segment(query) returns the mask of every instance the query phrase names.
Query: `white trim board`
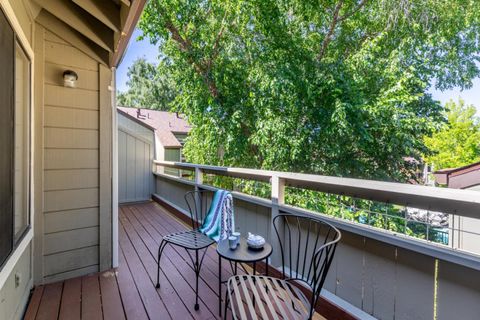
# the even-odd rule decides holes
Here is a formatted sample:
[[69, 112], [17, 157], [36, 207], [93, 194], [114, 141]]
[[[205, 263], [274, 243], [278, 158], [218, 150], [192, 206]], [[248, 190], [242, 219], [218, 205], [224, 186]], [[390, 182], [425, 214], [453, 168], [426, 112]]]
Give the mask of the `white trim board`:
[[112, 68], [112, 83], [111, 87], [112, 95], [112, 267], [115, 268], [119, 266], [118, 231], [118, 226], [119, 222], [118, 217], [119, 206], [118, 197], [118, 122], [116, 108], [116, 68]]
[[26, 53], [30, 59], [33, 66], [33, 61], [34, 53], [32, 47], [21, 26], [15, 14], [15, 13], [8, 0], [0, 0], [0, 6], [5, 13], [8, 20], [12, 26], [16, 35], [23, 47]]
[[0, 288], [2, 288], [8, 278], [11, 274], [20, 258], [30, 243], [33, 237], [33, 230], [31, 227], [30, 229], [12, 253], [7, 259], [7, 261], [0, 272]]

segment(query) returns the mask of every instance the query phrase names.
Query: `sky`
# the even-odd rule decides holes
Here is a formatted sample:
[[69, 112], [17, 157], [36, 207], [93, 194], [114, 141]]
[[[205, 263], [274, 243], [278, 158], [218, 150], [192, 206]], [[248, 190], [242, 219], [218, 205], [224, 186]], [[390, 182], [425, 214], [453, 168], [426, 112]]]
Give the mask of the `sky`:
[[[132, 65], [134, 61], [138, 58], [144, 57], [147, 61], [154, 62], [158, 62], [158, 50], [156, 46], [150, 44], [148, 40], [137, 41], [137, 39], [141, 34], [140, 30], [136, 29], [133, 34], [129, 46], [123, 59], [117, 70], [117, 90], [121, 91], [125, 91], [127, 87], [126, 83], [128, 79], [127, 73], [128, 71], [128, 67]], [[460, 96], [468, 104], [473, 104], [477, 109], [477, 115], [480, 116], [480, 78], [476, 78], [471, 89], [462, 91], [458, 88], [442, 92], [442, 91], [431, 89], [429, 91], [432, 95], [434, 99], [438, 100], [443, 104], [452, 99], [457, 102]]]
[[137, 38], [142, 34], [140, 30], [136, 29], [132, 36], [128, 47], [121, 63], [118, 67], [116, 74], [116, 86], [118, 91], [126, 91], [127, 87], [126, 83], [128, 79], [127, 73], [129, 68], [137, 58], [145, 57], [147, 61], [153, 62], [157, 62], [158, 54], [158, 48], [150, 43], [148, 40], [137, 41]]

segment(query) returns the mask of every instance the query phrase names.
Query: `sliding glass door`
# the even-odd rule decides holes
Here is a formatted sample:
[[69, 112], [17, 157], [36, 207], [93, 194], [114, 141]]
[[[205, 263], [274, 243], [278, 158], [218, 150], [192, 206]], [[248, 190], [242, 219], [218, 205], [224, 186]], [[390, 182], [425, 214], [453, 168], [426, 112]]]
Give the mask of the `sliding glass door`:
[[13, 217], [13, 183], [14, 176], [13, 172], [14, 152], [14, 79], [15, 35], [4, 14], [0, 10], [0, 64], [1, 68], [0, 75], [0, 266], [3, 264], [13, 249], [14, 236]]
[[0, 270], [17, 244], [29, 228], [30, 206], [30, 148], [31, 64], [30, 60], [20, 44], [4, 13], [0, 9]]

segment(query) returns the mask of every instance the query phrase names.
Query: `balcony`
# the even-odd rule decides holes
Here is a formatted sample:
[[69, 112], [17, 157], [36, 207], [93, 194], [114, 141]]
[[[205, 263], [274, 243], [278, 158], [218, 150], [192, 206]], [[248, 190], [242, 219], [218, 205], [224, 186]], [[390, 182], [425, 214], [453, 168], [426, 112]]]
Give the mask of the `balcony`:
[[162, 288], [157, 291], [154, 286], [156, 279], [156, 257], [161, 236], [173, 232], [186, 229], [186, 226], [157, 204], [153, 203], [127, 205], [120, 207], [119, 243], [120, 249], [118, 269], [35, 288], [25, 319], [71, 319], [76, 318], [93, 319], [213, 319], [217, 314], [218, 299], [217, 290], [217, 257], [213, 247], [209, 249], [202, 274], [200, 295], [201, 299], [201, 309], [193, 314], [194, 294], [191, 284], [195, 281], [193, 272], [183, 252], [172, 247], [167, 248], [163, 260]]
[[[274, 246], [271, 264], [280, 268], [280, 257], [275, 252], [275, 238], [271, 225], [272, 218], [279, 213], [289, 213], [319, 216], [342, 230], [342, 240], [339, 245], [322, 294], [325, 300], [359, 318], [398, 319], [450, 319], [454, 318], [477, 319], [480, 309], [477, 302], [480, 297], [480, 253], [478, 245], [480, 241], [480, 198], [476, 191], [456, 190], [404, 184], [303, 174], [155, 161], [156, 186], [154, 198], [178, 213], [185, 215], [186, 208], [181, 195], [195, 188], [214, 191], [218, 186], [233, 190], [237, 226], [243, 234], [250, 231], [264, 235]], [[308, 206], [296, 200], [295, 196], [300, 190], [307, 191], [311, 201]], [[179, 176], [165, 175], [163, 168], [181, 169]], [[437, 223], [431, 218], [440, 213], [447, 223]], [[412, 216], [410, 212], [423, 212], [423, 215]], [[323, 199], [323, 206], [316, 202], [315, 198]], [[332, 199], [336, 200], [341, 208], [336, 208]]]
[[[161, 289], [155, 290], [157, 249], [163, 235], [187, 228], [187, 209], [183, 197], [183, 193], [196, 189], [215, 191], [221, 177], [223, 183], [233, 182], [230, 187], [244, 192], [233, 191], [237, 227], [243, 234], [249, 231], [264, 235], [275, 248], [269, 264], [280, 269], [280, 260], [271, 222], [277, 213], [290, 213], [319, 216], [341, 229], [342, 236], [317, 309], [316, 319], [453, 319], [476, 319], [480, 311], [479, 301], [480, 297], [480, 258], [478, 254], [461, 248], [452, 239], [478, 238], [478, 228], [467, 232], [459, 225], [441, 226], [443, 237], [429, 237], [438, 227], [429, 221], [413, 221], [406, 215], [402, 219], [406, 226], [410, 223], [422, 223], [427, 231], [423, 238], [407, 234], [403, 229], [392, 231], [385, 225], [367, 223], [374, 220], [388, 221], [390, 214], [367, 210], [368, 220], [341, 215], [342, 211], [316, 212], [286, 203], [292, 199], [285, 196], [295, 188], [342, 197], [350, 201], [366, 200], [436, 212], [447, 212], [449, 221], [469, 218], [473, 223], [478, 220], [480, 204], [476, 192], [438, 189], [400, 184], [289, 173], [154, 161], [155, 193], [151, 196], [156, 202], [139, 203], [121, 206], [119, 216], [119, 265], [118, 269], [37, 287], [34, 292], [25, 319], [46, 319], [70, 317], [86, 319], [154, 319], [179, 318], [210, 319], [218, 318], [218, 258], [214, 247], [209, 248], [201, 273], [200, 290], [200, 311], [194, 311], [194, 274], [184, 250], [168, 247], [162, 260]], [[165, 167], [180, 170], [177, 176], [166, 174], [157, 167]], [[355, 201], [345, 212], [362, 210], [362, 206]], [[256, 185], [256, 193], [264, 196], [253, 196], [246, 193]], [[228, 266], [223, 264], [223, 276], [231, 274]], [[271, 194], [265, 197], [265, 189]], [[244, 181], [254, 181], [250, 185]]]
[[[119, 231], [120, 263], [118, 269], [103, 272], [37, 287], [33, 293], [25, 319], [176, 319], [218, 319], [218, 256], [213, 246], [208, 249], [202, 270], [200, 284], [200, 311], [194, 311], [192, 307], [195, 299], [194, 286], [195, 280], [193, 270], [184, 251], [174, 247], [167, 247], [162, 262], [161, 289], [155, 289], [157, 251], [162, 236], [169, 233], [185, 230], [189, 227], [163, 207], [155, 203], [154, 202], [121, 206]], [[231, 275], [231, 267], [224, 263], [222, 272], [225, 277]], [[314, 319], [326, 319], [317, 314]]]

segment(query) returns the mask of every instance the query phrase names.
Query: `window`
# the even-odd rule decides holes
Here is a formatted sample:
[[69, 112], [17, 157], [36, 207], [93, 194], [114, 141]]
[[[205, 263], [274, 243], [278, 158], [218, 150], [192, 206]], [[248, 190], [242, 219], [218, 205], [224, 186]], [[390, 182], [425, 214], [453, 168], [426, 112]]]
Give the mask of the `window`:
[[31, 62], [19, 43], [13, 30], [2, 11], [0, 11], [0, 65], [2, 66], [0, 74], [0, 266], [2, 266], [30, 225], [29, 216], [29, 192], [30, 184], [29, 180], [30, 172], [29, 168], [30, 160], [30, 107], [31, 103], [30, 92], [30, 74]]
[[29, 60], [21, 46], [17, 42], [16, 46], [15, 69], [15, 128], [14, 177], [14, 186], [15, 190], [14, 197], [14, 213], [15, 211], [14, 224], [15, 240], [18, 241], [24, 233], [29, 224], [29, 174], [30, 152], [29, 148], [30, 144], [30, 123], [29, 119], [30, 113], [30, 64]]
[[187, 137], [187, 134], [177, 133], [173, 133], [176, 139], [180, 142], [181, 146], [180, 153], [180, 162], [186, 162], [183, 151], [183, 146], [184, 148], [185, 141]]

